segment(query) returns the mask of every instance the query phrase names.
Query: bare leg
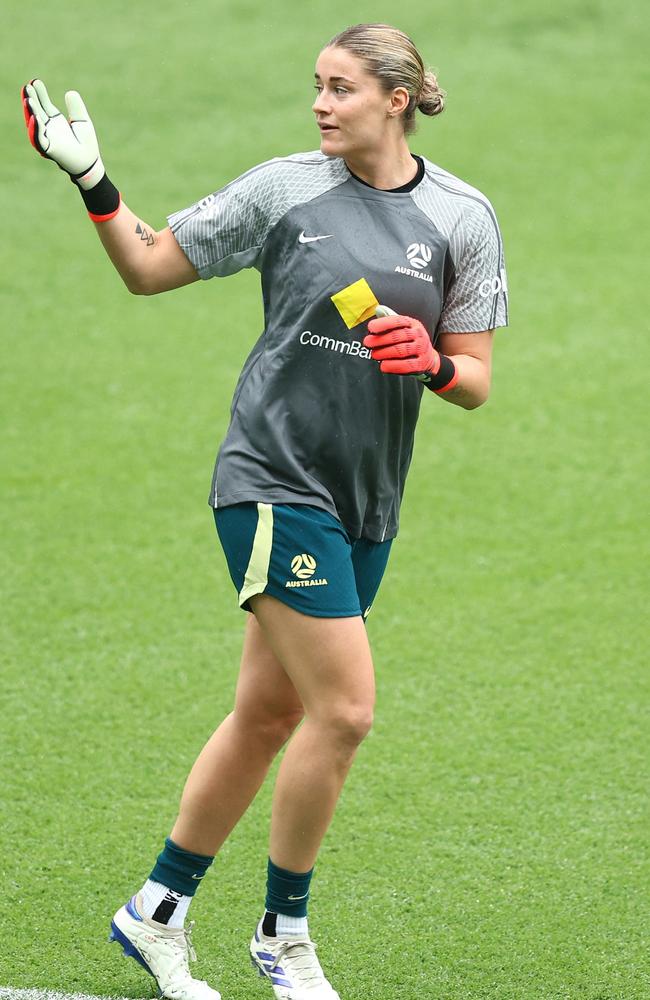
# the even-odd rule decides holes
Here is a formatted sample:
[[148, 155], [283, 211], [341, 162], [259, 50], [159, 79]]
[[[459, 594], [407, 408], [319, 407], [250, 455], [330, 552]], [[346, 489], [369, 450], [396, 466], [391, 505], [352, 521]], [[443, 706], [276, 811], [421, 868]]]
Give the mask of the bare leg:
[[197, 854], [214, 856], [252, 801], [264, 780], [272, 761], [298, 724], [303, 714], [302, 705], [291, 681], [271, 650], [253, 615], [248, 615], [234, 710], [222, 723], [201, 751], [186, 782], [181, 801], [179, 815], [171, 833], [172, 840], [182, 848]]
[[340, 792], [359, 745], [371, 727], [375, 691], [373, 666], [365, 628], [361, 617], [330, 619], [305, 616], [269, 596], [260, 595], [252, 599], [252, 607], [270, 645], [298, 694], [305, 710], [305, 721], [288, 746], [279, 771], [274, 793], [270, 842], [270, 856], [276, 865], [294, 872], [306, 872], [313, 866], [322, 840], [331, 821]]

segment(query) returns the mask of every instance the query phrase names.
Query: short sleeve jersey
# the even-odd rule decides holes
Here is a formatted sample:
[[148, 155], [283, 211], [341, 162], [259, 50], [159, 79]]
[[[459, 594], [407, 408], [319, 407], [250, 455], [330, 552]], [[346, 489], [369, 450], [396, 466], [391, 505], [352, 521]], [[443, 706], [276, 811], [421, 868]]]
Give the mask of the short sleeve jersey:
[[233, 398], [230, 424], [217, 458], [209, 500], [215, 508], [247, 501], [310, 504], [336, 515], [351, 536], [379, 541], [395, 537], [423, 388], [415, 377], [383, 374], [363, 344], [366, 321], [349, 330], [331, 298], [363, 277], [380, 303], [423, 322], [434, 344], [440, 332], [472, 333], [507, 325], [507, 287], [501, 236], [493, 208], [482, 193], [425, 159], [421, 182], [407, 192], [375, 190], [352, 175], [342, 159], [311, 152], [271, 160], [252, 169], [212, 195], [168, 217], [171, 231], [203, 280], [254, 266], [261, 274], [265, 327], [243, 367]]

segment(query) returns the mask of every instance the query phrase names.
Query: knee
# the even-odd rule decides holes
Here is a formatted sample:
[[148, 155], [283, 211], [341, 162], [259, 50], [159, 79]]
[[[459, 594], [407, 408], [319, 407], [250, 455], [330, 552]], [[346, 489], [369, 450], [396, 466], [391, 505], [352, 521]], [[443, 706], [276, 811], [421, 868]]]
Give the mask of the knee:
[[356, 749], [370, 732], [373, 722], [373, 705], [343, 705], [336, 711], [332, 712], [327, 720], [326, 724], [332, 738], [339, 749], [345, 750]]
[[281, 747], [286, 743], [302, 720], [305, 712], [301, 709], [286, 711], [268, 720], [266, 724], [271, 742], [275, 745]]
[[290, 709], [275, 713], [269, 713], [250, 715], [241, 714], [237, 720], [244, 730], [248, 739], [255, 739], [267, 745], [271, 751], [275, 752], [283, 746], [291, 736], [303, 718], [303, 709]]

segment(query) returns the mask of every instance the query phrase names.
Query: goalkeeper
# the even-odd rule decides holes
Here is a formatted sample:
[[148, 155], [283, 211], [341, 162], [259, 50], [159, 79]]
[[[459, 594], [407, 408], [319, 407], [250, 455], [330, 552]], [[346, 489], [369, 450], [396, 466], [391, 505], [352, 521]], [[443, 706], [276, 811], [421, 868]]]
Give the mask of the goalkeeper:
[[[253, 963], [280, 1000], [339, 1000], [317, 958], [306, 914], [314, 866], [347, 773], [372, 721], [376, 682], [365, 622], [379, 586], [395, 534], [420, 404], [447, 402], [471, 411], [489, 396], [493, 330], [507, 324], [507, 291], [501, 237], [492, 207], [482, 193], [408, 148], [417, 110], [430, 117], [442, 111], [445, 97], [410, 39], [395, 27], [367, 24], [347, 29], [328, 43], [317, 58], [314, 112], [321, 149], [261, 163], [210, 196], [168, 216], [168, 226], [157, 231], [130, 210], [106, 174], [91, 119], [78, 93], [66, 94], [66, 115], [56, 108], [42, 82], [35, 79], [22, 90], [25, 118], [31, 143], [72, 178], [113, 264], [131, 293], [150, 295], [254, 266], [261, 273], [265, 328], [244, 366], [234, 394], [230, 424], [218, 454], [210, 494], [218, 534], [246, 622], [234, 707], [205, 746], [188, 776], [176, 822], [144, 884], [112, 920], [112, 937], [157, 980], [161, 996], [181, 1000], [218, 1000], [218, 991], [190, 975], [191, 942], [185, 919], [192, 899], [222, 845], [258, 791], [276, 754], [287, 744], [274, 788], [265, 903], [249, 947]], [[359, 858], [358, 886], [366, 878]]]

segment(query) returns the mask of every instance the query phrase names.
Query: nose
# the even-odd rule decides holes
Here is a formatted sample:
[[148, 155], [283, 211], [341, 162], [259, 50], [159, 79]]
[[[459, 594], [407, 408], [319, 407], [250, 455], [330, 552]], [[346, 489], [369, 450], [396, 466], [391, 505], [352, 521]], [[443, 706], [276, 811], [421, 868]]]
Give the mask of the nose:
[[316, 98], [312, 106], [312, 111], [316, 114], [322, 113], [326, 114], [330, 108], [330, 103], [325, 95], [325, 91], [323, 90], [317, 92]]

